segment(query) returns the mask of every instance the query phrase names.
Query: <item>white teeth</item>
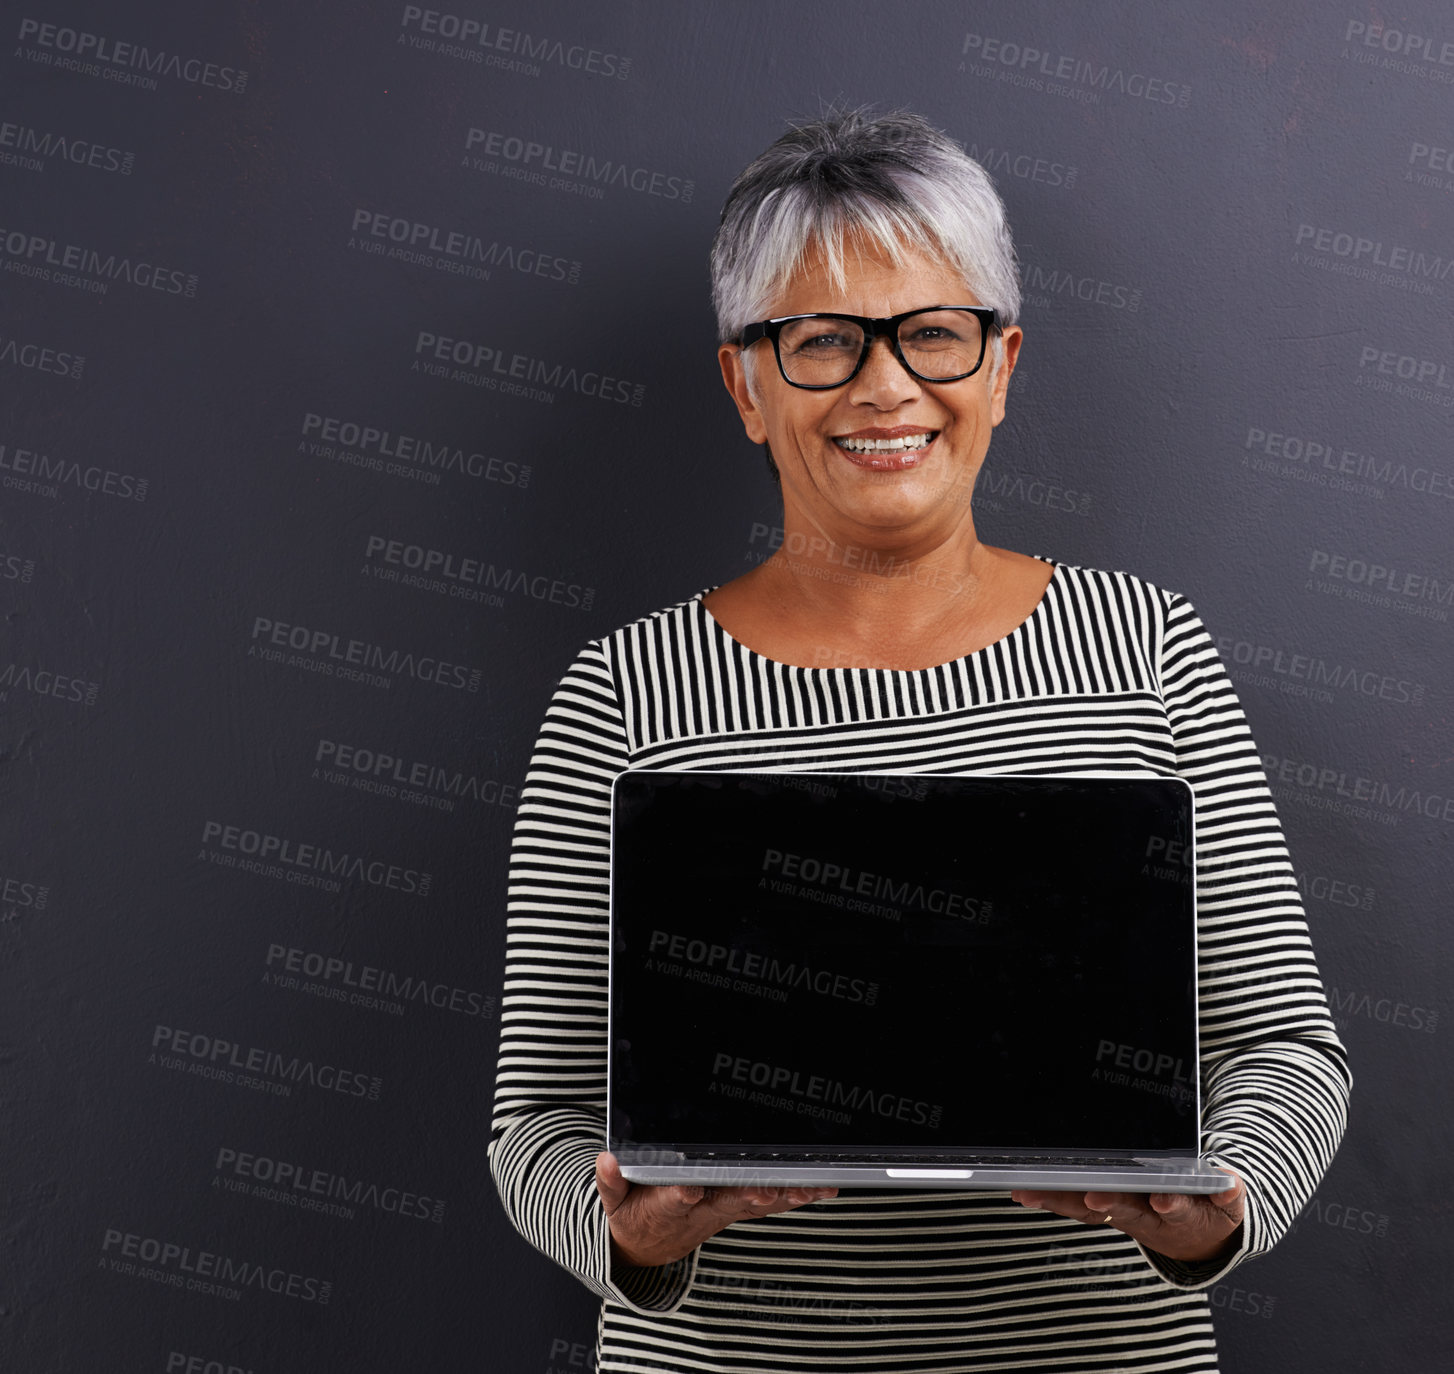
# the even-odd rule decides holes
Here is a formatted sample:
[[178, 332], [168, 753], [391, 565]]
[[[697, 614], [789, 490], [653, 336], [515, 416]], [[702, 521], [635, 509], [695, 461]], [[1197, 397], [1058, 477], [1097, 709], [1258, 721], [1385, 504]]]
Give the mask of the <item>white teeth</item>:
[[845, 436], [836, 438], [835, 442], [840, 446], [853, 452], [862, 453], [887, 453], [921, 449], [927, 445], [934, 436], [930, 433], [921, 433], [900, 438], [881, 440], [871, 440]]

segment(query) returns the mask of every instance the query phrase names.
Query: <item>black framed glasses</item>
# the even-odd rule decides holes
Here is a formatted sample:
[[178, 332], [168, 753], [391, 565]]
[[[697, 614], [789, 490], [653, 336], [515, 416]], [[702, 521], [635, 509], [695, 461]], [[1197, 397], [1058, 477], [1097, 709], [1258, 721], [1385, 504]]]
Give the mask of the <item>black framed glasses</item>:
[[779, 317], [745, 326], [737, 342], [745, 349], [764, 337], [772, 340], [780, 373], [787, 384], [804, 389], [830, 389], [845, 385], [859, 373], [877, 336], [887, 337], [898, 361], [913, 376], [926, 382], [952, 382], [972, 376], [982, 366], [989, 332], [999, 328], [997, 312], [991, 308], [941, 305], [912, 310], [891, 317], [875, 318], [826, 313], [813, 313]]

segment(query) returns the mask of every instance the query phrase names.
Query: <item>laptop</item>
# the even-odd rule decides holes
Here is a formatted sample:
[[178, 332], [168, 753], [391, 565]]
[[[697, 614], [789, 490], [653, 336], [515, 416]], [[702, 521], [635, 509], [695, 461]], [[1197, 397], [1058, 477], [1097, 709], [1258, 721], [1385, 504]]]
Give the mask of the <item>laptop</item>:
[[1198, 1158], [1200, 1135], [1192, 791], [1183, 780], [1149, 775], [959, 775], [630, 769], [613, 782], [607, 1144], [630, 1181], [649, 1184], [1220, 1192], [1229, 1176]]

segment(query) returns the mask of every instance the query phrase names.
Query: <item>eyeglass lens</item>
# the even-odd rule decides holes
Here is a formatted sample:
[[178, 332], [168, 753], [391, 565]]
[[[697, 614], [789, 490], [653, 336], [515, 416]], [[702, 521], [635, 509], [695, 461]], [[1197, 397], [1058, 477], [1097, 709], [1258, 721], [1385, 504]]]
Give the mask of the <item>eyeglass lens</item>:
[[[911, 370], [929, 381], [954, 379], [976, 370], [983, 356], [984, 342], [980, 318], [965, 311], [946, 309], [918, 313], [902, 321], [898, 328], [898, 345]], [[783, 372], [790, 381], [811, 386], [832, 386], [846, 381], [858, 365], [864, 343], [864, 328], [852, 320], [823, 316], [786, 322], [779, 333], [778, 350]]]

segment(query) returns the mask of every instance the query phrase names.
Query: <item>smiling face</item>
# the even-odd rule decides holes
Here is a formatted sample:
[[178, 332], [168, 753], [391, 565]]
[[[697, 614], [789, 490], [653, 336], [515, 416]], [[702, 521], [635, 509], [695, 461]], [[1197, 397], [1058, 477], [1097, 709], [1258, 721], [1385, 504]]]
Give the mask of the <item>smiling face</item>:
[[[897, 360], [887, 339], [876, 339], [858, 375], [842, 387], [821, 392], [792, 387], [780, 376], [769, 339], [751, 345], [753, 382], [749, 388], [744, 351], [730, 344], [718, 350], [724, 378], [752, 442], [768, 444], [781, 476], [787, 529], [811, 529], [842, 542], [942, 543], [961, 526], [973, 531], [968, 498], [996, 425], [1004, 418], [1006, 391], [1020, 345], [1019, 328], [1004, 330], [1004, 358], [991, 381], [993, 343], [987, 346], [984, 364], [973, 376], [951, 383], [927, 383], [914, 378]], [[957, 273], [936, 259], [906, 249], [898, 266], [874, 247], [845, 251], [846, 286], [835, 288], [818, 252], [810, 254], [798, 276], [772, 305], [771, 316], [834, 311], [879, 318], [929, 306], [980, 304]]]

